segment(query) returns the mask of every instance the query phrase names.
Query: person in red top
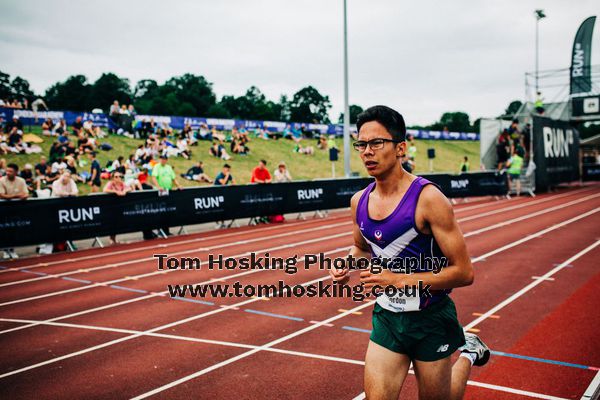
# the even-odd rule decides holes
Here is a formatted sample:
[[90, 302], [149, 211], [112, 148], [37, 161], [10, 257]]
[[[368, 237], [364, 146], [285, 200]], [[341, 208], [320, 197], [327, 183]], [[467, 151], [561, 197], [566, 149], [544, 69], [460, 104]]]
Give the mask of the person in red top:
[[260, 160], [258, 166], [253, 169], [251, 179], [251, 183], [271, 183], [272, 179], [270, 174], [266, 166], [267, 162], [264, 160]]

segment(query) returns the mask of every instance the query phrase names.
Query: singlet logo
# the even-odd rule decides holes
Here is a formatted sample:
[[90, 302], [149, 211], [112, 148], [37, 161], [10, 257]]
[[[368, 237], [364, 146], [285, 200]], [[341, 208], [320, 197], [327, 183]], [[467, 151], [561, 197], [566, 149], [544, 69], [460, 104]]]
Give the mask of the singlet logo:
[[382, 239], [382, 232], [380, 230], [376, 230], [374, 233], [375, 238], [379, 241], [380, 240]]
[[363, 221], [361, 221], [359, 229], [362, 231], [363, 229], [364, 231], [363, 222]]

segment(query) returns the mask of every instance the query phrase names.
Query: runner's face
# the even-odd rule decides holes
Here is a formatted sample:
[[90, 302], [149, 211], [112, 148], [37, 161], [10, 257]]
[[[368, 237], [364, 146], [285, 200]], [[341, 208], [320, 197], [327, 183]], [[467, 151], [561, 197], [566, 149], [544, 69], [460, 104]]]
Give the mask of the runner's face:
[[[369, 144], [364, 152], [359, 152], [362, 161], [366, 168], [369, 175], [375, 177], [380, 176], [391, 169], [397, 166], [398, 162], [406, 152], [406, 142], [396, 143], [386, 141], [381, 149], [373, 150]], [[376, 121], [370, 121], [361, 126], [358, 136], [358, 141], [368, 141], [379, 138], [382, 139], [394, 139], [383, 125]]]

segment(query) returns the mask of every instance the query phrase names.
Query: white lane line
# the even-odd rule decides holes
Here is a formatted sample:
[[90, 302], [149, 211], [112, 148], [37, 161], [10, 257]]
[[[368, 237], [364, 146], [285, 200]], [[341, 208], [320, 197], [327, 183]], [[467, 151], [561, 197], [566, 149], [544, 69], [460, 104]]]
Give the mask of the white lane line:
[[572, 201], [539, 211], [492, 225], [490, 226], [466, 233], [464, 236], [467, 237], [475, 235], [495, 229], [500, 227], [509, 225], [518, 222], [536, 217], [553, 211], [565, 209], [563, 208], [570, 206], [586, 201], [596, 198], [600, 197], [600, 193], [596, 193], [598, 194], [591, 195]]
[[[295, 227], [299, 225], [305, 225], [321, 221], [319, 220], [307, 220], [309, 221], [294, 222], [286, 224], [258, 228], [254, 230], [248, 230], [225, 233], [214, 236], [204, 236], [197, 238], [183, 240], [165, 243], [155, 242], [161, 239], [156, 239], [151, 245], [138, 247], [122, 250], [113, 251], [110, 255], [117, 255], [166, 247], [178, 245], [205, 241], [210, 240], [217, 240], [223, 238], [240, 235], [242, 236], [249, 233], [261, 232], [275, 230], [282, 230], [291, 226]], [[40, 262], [35, 264], [31, 264], [19, 267], [9, 268], [0, 271], [2, 273], [14, 271], [18, 271], [22, 269], [31, 269], [53, 265], [62, 264], [98, 258], [103, 256], [103, 253], [58, 260], [54, 261]], [[331, 220], [348, 218], [349, 216], [339, 216], [331, 217]], [[201, 232], [200, 234], [210, 233], [208, 232]], [[145, 240], [140, 243], [147, 243]], [[326, 222], [332, 222], [328, 220]]]
[[[103, 269], [119, 267], [124, 265], [139, 264], [149, 261], [156, 261], [151, 257], [147, 257], [135, 258], [131, 260], [108, 264], [72, 271], [68, 271], [58, 274], [50, 274], [35, 278], [27, 279], [0, 284], [0, 287], [16, 285], [45, 279], [54, 278], [101, 270]], [[170, 253], [169, 256], [177, 256], [197, 252], [201, 252], [230, 247], [246, 244], [260, 242], [267, 240], [265, 236], [255, 238], [247, 239], [224, 243], [209, 247], [202, 247], [193, 249], [183, 250], [174, 253]], [[290, 231], [269, 236], [268, 239], [292, 236], [302, 233], [305, 233], [340, 227], [340, 226], [353, 224], [351, 220], [334, 224], [330, 224], [304, 229]], [[130, 278], [135, 279], [135, 276]]]
[[[166, 329], [203, 318], [223, 312], [232, 309], [237, 309], [238, 307], [260, 301], [258, 298], [252, 298], [229, 305], [225, 305], [206, 312], [150, 329], [145, 331], [90, 347], [78, 351], [54, 358], [16, 370], [5, 373], [0, 376], [2, 378], [13, 375], [70, 358], [93, 351], [110, 346], [139, 337], [143, 334], [152, 333]], [[323, 280], [330, 279], [329, 274], [327, 276], [309, 281], [301, 284], [303, 286], [313, 284]], [[321, 321], [320, 323], [310, 326], [319, 326], [327, 323], [331, 321]], [[347, 251], [347, 247], [342, 250]], [[43, 322], [50, 322], [49, 320]]]
[[581, 400], [596, 400], [599, 398], [600, 390], [600, 371], [598, 371], [595, 376], [594, 378], [586, 390], [581, 398]]
[[[139, 334], [145, 336], [215, 345], [247, 349], [257, 349], [269, 352], [302, 357], [343, 363], [364, 366], [364, 361], [313, 353], [290, 350], [278, 348], [252, 345], [234, 342], [207, 339], [178, 335], [158, 333], [146, 333], [139, 331], [125, 329], [104, 327], [99, 326], [65, 323], [46, 323], [42, 321], [17, 319], [0, 318], [0, 321], [18, 323], [41, 323], [45, 325], [59, 327], [80, 329], [118, 333], [129, 334]], [[494, 390], [525, 395], [531, 397], [545, 399], [562, 399], [555, 397], [542, 395], [537, 393], [519, 390], [507, 387], [489, 384], [473, 381], [467, 381], [468, 385], [484, 387]], [[323, 324], [323, 326], [333, 326], [333, 324]], [[581, 399], [589, 400], [591, 397], [585, 397]], [[317, 323], [315, 320], [310, 323]], [[355, 398], [365, 398], [358, 396]]]
[[[98, 287], [110, 285], [116, 283], [132, 280], [134, 278], [142, 278], [159, 275], [170, 272], [179, 271], [177, 270], [164, 270], [162, 271], [156, 271], [149, 273], [137, 275], [127, 278], [121, 278], [113, 280], [95, 283], [83, 286], [43, 294], [0, 303], [0, 307], [32, 301], [69, 293], [78, 292]], [[291, 243], [275, 247], [262, 249], [253, 252], [257, 253], [285, 249], [322, 241], [328, 239], [332, 239], [352, 234], [348, 232], [343, 233], [335, 234], [303, 241]], [[238, 258], [250, 254], [250, 252], [247, 252], [231, 256], [233, 258]], [[184, 253], [188, 253], [197, 250], [191, 250]], [[173, 253], [173, 255], [178, 254], [182, 254], [180, 253]], [[258, 271], [257, 269], [252, 272]]]
[[[492, 230], [541, 215], [554, 211], [595, 198], [600, 197], [600, 193], [588, 196], [566, 203], [553, 207], [512, 219], [488, 226], [477, 230], [465, 233], [463, 237], [468, 237]], [[0, 284], [0, 287], [14, 285], [29, 282], [75, 274], [80, 272], [81, 271], [70, 272], [54, 275], [49, 275], [41, 277]], [[108, 282], [115, 283], [158, 275], [175, 270], [165, 270], [123, 278], [113, 281]], [[87, 269], [86, 271], [91, 271], [128, 264], [147, 261], [148, 260], [131, 260], [126, 262], [111, 264]], [[49, 294], [41, 295], [5, 303], [0, 303], [0, 307], [18, 302], [34, 300], [56, 294], [50, 293]], [[216, 246], [213, 248], [221, 248], [241, 244], [246, 244], [251, 242], [264, 240], [264, 238], [257, 238], [249, 240], [235, 242], [227, 245]], [[327, 225], [318, 228], [295, 231], [297, 233], [308, 231], [324, 229], [327, 227], [351, 224], [349, 220], [348, 222], [337, 224]], [[186, 254], [198, 251], [198, 249], [193, 249], [169, 254], [172, 256]], [[69, 289], [53, 293], [59, 294], [66, 293], [73, 291], [84, 290], [81, 287], [79, 288]], [[271, 236], [275, 237], [290, 236], [294, 232]], [[84, 286], [84, 288], [95, 287], [94, 285]], [[202, 251], [210, 250], [212, 248], [204, 248]], [[99, 283], [98, 285], [103, 286]]]
[[[48, 326], [89, 330], [107, 332], [129, 334], [175, 340], [217, 345], [231, 347], [250, 349], [262, 349], [262, 346], [253, 345], [234, 342], [206, 339], [179, 335], [159, 333], [148, 333], [141, 331], [117, 328], [80, 324], [47, 322], [35, 320], [20, 319], [4, 318], [0, 318], [0, 321], [18, 323], [37, 323]], [[364, 365], [363, 361], [312, 353], [276, 348], [264, 348], [265, 351], [298, 356], [346, 363], [360, 365]]]
[[570, 264], [582, 256], [591, 251], [599, 245], [600, 245], [600, 240], [598, 240], [579, 252], [564, 262], [560, 264], [536, 280], [532, 282], [514, 294], [498, 304], [465, 326], [464, 329], [469, 329], [478, 325], [492, 315], [496, 314], [500, 310], [513, 302], [535, 287], [561, 270], [567, 265]]
[[[274, 238], [279, 238], [283, 237], [294, 236], [298, 234], [339, 227], [345, 225], [351, 225], [351, 221], [334, 224], [329, 224], [321, 226], [299, 230], [294, 230], [271, 236], [248, 239], [233, 242], [218, 244], [214, 246], [184, 250], [178, 252], [170, 253], [169, 256], [177, 256], [197, 252], [204, 252], [216, 249], [231, 247], [264, 241]], [[152, 257], [142, 257], [120, 262], [103, 265], [56, 274], [48, 274], [39, 277], [4, 283], [0, 284], [0, 287], [10, 286], [37, 281], [53, 278], [58, 278], [83, 273], [87, 273], [100, 270], [134, 264], [142, 263], [150, 261], [155, 262]], [[139, 278], [140, 274], [129, 278], [134, 280]], [[154, 274], [165, 273], [162, 271]], [[167, 272], [172, 270], [163, 270]], [[159, 250], [157, 253], [161, 253]]]
[[[470, 380], [468, 380], [466, 385], [480, 387], [492, 390], [514, 394], [520, 395], [532, 398], [548, 400], [567, 400], [569, 399], [553, 396], [547, 395], [535, 392], [517, 389], [509, 387], [491, 384]], [[353, 400], [362, 400], [366, 398], [365, 392], [363, 392], [353, 398]], [[414, 375], [414, 371], [412, 369], [408, 372]]]
[[[0, 378], [12, 375], [69, 358], [128, 340], [139, 336], [134, 335], [125, 338], [121, 338], [59, 357], [52, 359], [14, 371], [1, 375]], [[518, 245], [541, 235], [586, 217], [596, 212], [600, 211], [600, 207], [592, 210], [578, 216], [554, 225], [541, 231], [536, 234], [530, 235], [520, 240], [511, 243], [488, 253], [478, 258], [482, 259]], [[255, 299], [250, 299], [222, 308], [218, 308], [214, 310], [165, 325], [146, 331], [147, 332], [153, 332], [164, 329], [221, 312], [231, 307], [240, 306], [259, 300]], [[325, 320], [318, 324], [311, 325], [311, 327], [317, 327], [332, 322]], [[370, 305], [374, 302], [363, 303], [361, 307]], [[344, 314], [339, 314], [338, 317], [346, 315]], [[357, 311], [356, 308], [349, 312]], [[477, 262], [476, 258], [473, 262]]]
[[[45, 322], [52, 322], [75, 317], [124, 305], [157, 297], [164, 297], [168, 294], [168, 290], [159, 292], [114, 303], [85, 310], [80, 311], [73, 313], [52, 318], [44, 321]], [[4, 334], [33, 327], [39, 325], [34, 323], [34, 324], [19, 326], [0, 331], [0, 334]], [[230, 279], [236, 278], [247, 275], [266, 270], [251, 270], [225, 276], [225, 278]], [[342, 252], [346, 252], [349, 251], [349, 247], [344, 247], [324, 252], [325, 255], [330, 255]], [[238, 310], [240, 308], [224, 305], [220, 305], [221, 308]], [[196, 283], [193, 285], [209, 284], [215, 281], [212, 279], [207, 281]], [[298, 265], [302, 264], [304, 261], [303, 259], [299, 261]]]
[[374, 301], [362, 304], [347, 311], [347, 312], [335, 315], [325, 320], [320, 323], [311, 325], [270, 342], [255, 349], [250, 350], [237, 356], [225, 360], [196, 372], [137, 396], [132, 399], [135, 400], [146, 398], [183, 383], [203, 375], [217, 369], [237, 361], [248, 357], [256, 353], [267, 349], [301, 335], [316, 329], [323, 325], [340, 319], [352, 313], [363, 309], [372, 305]]
[[459, 223], [481, 218], [492, 215], [526, 207], [533, 205], [537, 205], [546, 202], [558, 199], [564, 197], [569, 196], [583, 192], [590, 191], [591, 189], [576, 190], [578, 191], [569, 192], [530, 201], [507, 207], [486, 212], [458, 219]]

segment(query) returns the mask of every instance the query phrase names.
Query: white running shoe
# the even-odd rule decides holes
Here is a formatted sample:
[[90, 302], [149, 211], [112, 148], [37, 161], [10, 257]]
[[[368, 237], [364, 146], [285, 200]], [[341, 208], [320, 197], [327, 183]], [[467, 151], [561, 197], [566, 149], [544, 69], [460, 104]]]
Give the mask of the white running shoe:
[[475, 362], [474, 360], [473, 365], [477, 366], [481, 366], [485, 365], [488, 361], [490, 357], [490, 351], [488, 347], [477, 335], [467, 332], [465, 332], [465, 336], [466, 344], [458, 349], [462, 352], [467, 352], [475, 355], [476, 357]]

